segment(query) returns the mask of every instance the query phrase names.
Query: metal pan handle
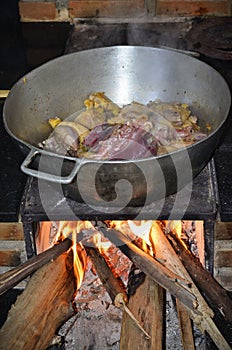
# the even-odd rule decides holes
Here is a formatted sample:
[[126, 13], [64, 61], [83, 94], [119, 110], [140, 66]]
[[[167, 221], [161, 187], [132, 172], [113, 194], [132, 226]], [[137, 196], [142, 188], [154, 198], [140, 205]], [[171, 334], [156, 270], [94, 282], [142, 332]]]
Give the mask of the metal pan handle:
[[[41, 151], [35, 150], [32, 149], [27, 156], [21, 165], [21, 170], [26, 174], [44, 180], [56, 183], [64, 184], [68, 184], [72, 182], [78, 171], [81, 166], [81, 164], [80, 159], [74, 160], [72, 161], [74, 164], [72, 169], [70, 173], [66, 176], [61, 176], [55, 175], [41, 171], [29, 168], [29, 167], [36, 155], [41, 155], [42, 153]], [[52, 156], [55, 157], [55, 155]]]
[[3, 99], [7, 98], [8, 94], [9, 94], [10, 90], [0, 90], [0, 98], [5, 98]]

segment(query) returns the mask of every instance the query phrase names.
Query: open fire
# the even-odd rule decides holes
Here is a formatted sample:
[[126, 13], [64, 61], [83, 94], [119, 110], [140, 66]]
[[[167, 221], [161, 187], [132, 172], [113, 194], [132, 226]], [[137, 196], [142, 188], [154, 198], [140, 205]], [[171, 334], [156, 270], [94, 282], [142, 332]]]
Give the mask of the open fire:
[[[186, 309], [182, 310], [182, 314], [187, 312], [187, 319], [193, 319], [199, 325], [199, 317], [205, 316], [208, 324], [205, 328], [200, 321], [200, 328], [204, 334], [206, 329], [216, 342], [223, 342], [221, 335], [214, 337], [215, 327], [211, 322], [214, 314], [208, 306], [189, 275], [170, 243], [173, 239], [185, 252], [193, 251], [195, 256], [197, 256], [204, 265], [204, 249], [203, 222], [163, 221], [146, 220], [136, 221], [117, 221], [94, 222], [86, 221], [69, 222], [44, 222], [37, 236], [36, 243], [37, 249], [41, 250], [41, 244], [44, 248], [43, 232], [50, 231], [46, 239], [50, 238], [47, 248], [54, 244], [54, 240], [62, 240], [68, 237], [73, 239], [74, 259], [74, 269], [77, 282], [77, 290], [75, 302], [82, 297], [81, 285], [87, 268], [96, 270], [114, 305], [121, 308], [129, 317], [146, 338], [151, 340], [152, 336], [144, 327], [144, 323], [135, 316], [127, 306], [131, 292], [144, 282], [144, 276], [148, 276], [153, 281], [169, 292], [180, 301], [179, 310], [183, 304]], [[128, 277], [134, 266], [141, 272], [141, 281], [136, 280], [137, 287], [132, 286], [128, 287]], [[188, 346], [191, 336], [187, 336]], [[128, 348], [128, 344], [121, 347]], [[160, 330], [162, 333], [162, 327], [160, 323]], [[183, 343], [187, 340], [183, 337]]]
[[[77, 291], [81, 286], [87, 265], [88, 258], [87, 253], [91, 248], [96, 249], [104, 258], [115, 276], [123, 277], [123, 273], [122, 268], [115, 258], [119, 256], [124, 257], [126, 265], [124, 276], [128, 276], [132, 263], [128, 257], [127, 260], [119, 248], [125, 243], [119, 239], [118, 243], [119, 247], [117, 247], [117, 242], [112, 243], [103, 233], [104, 229], [115, 230], [122, 233], [122, 237], [126, 236], [128, 240], [134, 244], [140, 249], [171, 270], [172, 261], [168, 263], [167, 258], [163, 259], [163, 255], [158, 248], [159, 237], [157, 237], [157, 232], [171, 232], [179, 238], [186, 250], [188, 248], [185, 242], [190, 241], [183, 229], [188, 224], [181, 221], [154, 221], [150, 220], [132, 221], [112, 221], [100, 222], [100, 228], [97, 223], [88, 221], [70, 221], [48, 222], [42, 222], [39, 230], [36, 236], [36, 249], [38, 254], [50, 248], [56, 243], [70, 237], [73, 243], [72, 246], [74, 261], [73, 265], [77, 282]], [[194, 246], [194, 252], [199, 257], [197, 243]], [[125, 279], [124, 283], [128, 283]]]
[[[182, 338], [183, 348], [194, 349], [193, 333], [191, 323], [191, 319], [203, 334], [207, 332], [219, 349], [231, 349], [222, 331], [218, 325], [214, 314], [219, 313], [227, 322], [232, 322], [232, 318], [230, 313], [232, 302], [223, 289], [203, 267], [196, 255], [202, 260], [203, 254], [198, 252], [193, 231], [203, 232], [202, 223], [198, 222], [170, 221], [160, 221], [148, 220], [146, 221], [78, 221], [42, 222], [35, 238], [38, 255], [33, 259], [41, 262], [37, 267], [42, 267], [41, 260], [45, 254], [48, 264], [39, 269], [33, 276], [11, 312], [9, 318], [0, 331], [1, 339], [11, 345], [17, 335], [23, 343], [23, 349], [28, 349], [23, 341], [26, 337], [24, 328], [21, 329], [16, 320], [12, 329], [12, 319], [17, 312], [20, 314], [20, 325], [26, 323], [27, 319], [22, 322], [22, 307], [26, 315], [29, 308], [37, 312], [34, 328], [39, 324], [50, 322], [54, 325], [42, 330], [43, 334], [39, 344], [35, 346], [30, 340], [28, 348], [43, 349], [48, 345], [55, 331], [74, 313], [70, 311], [68, 306], [70, 302], [77, 310], [79, 301], [87, 299], [86, 291], [83, 287], [87, 278], [89, 284], [94, 284], [94, 280], [90, 280], [88, 274], [93, 277], [98, 275], [113, 304], [122, 310], [123, 314], [121, 328], [120, 350], [127, 350], [139, 348], [148, 349], [163, 349], [163, 314], [164, 292], [168, 291], [176, 301]], [[31, 301], [32, 306], [25, 307], [24, 292]], [[39, 292], [37, 303], [33, 300], [33, 295]], [[36, 310], [44, 304], [46, 311]], [[197, 237], [198, 242], [203, 242], [203, 237]], [[59, 254], [53, 255], [56, 249], [60, 249]], [[0, 287], [4, 285], [4, 279], [0, 280]], [[35, 335], [30, 337], [37, 339]], [[33, 266], [38, 263], [33, 262]]]

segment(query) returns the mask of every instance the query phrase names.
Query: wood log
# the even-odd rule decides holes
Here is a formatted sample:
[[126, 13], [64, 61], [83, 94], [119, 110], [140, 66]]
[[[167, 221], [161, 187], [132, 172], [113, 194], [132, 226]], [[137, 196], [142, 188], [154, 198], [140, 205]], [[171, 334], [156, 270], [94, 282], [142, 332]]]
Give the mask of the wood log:
[[[185, 265], [179, 258], [170, 242], [157, 222], [153, 222], [151, 235], [151, 239], [155, 242], [156, 255], [161, 259], [166, 259], [166, 265], [173, 271], [180, 274], [183, 277], [191, 281], [193, 293], [196, 297], [199, 305], [198, 310], [203, 314], [198, 316], [198, 315], [190, 310], [186, 310], [191, 318], [198, 327], [203, 333], [207, 331], [211, 338], [220, 350], [230, 349], [228, 342], [222, 332], [216, 324], [214, 319], [213, 321], [214, 313], [210, 304], [208, 305], [202, 295], [197, 285], [191, 277]], [[188, 328], [188, 333], [191, 334], [191, 328]], [[187, 252], [183, 245], [182, 248]], [[191, 260], [190, 263], [191, 266]]]
[[119, 307], [121, 306], [116, 303], [121, 301], [127, 303], [128, 299], [127, 298], [126, 289], [122, 282], [120, 278], [113, 275], [113, 273], [103, 257], [100, 253], [97, 248], [89, 247], [91, 246], [86, 246], [85, 248], [92, 261], [94, 266], [101, 281], [106, 290], [115, 306]]
[[25, 289], [9, 312], [7, 319], [0, 331], [0, 350], [10, 350], [14, 349], [21, 350], [41, 350], [46, 349], [54, 336], [56, 331], [73, 313], [71, 305], [76, 286], [73, 270], [73, 256], [72, 250], [67, 253], [62, 254], [56, 259], [48, 263], [34, 273]]
[[[101, 227], [100, 229], [107, 238], [112, 241], [112, 243], [119, 247], [120, 250], [143, 272], [162, 287], [169, 291], [174, 296], [179, 298], [188, 308], [193, 310], [194, 312], [198, 313], [197, 308], [196, 298], [191, 292], [191, 287], [187, 281], [183, 280], [177, 275], [168, 269], [158, 261], [143, 251], [134, 244], [127, 237], [117, 230], [113, 229], [105, 229]], [[181, 281], [182, 285], [177, 281]]]
[[202, 221], [195, 221], [195, 231], [197, 244], [199, 259], [202, 265], [205, 266], [205, 241], [204, 226]]
[[[159, 243], [155, 246], [157, 254], [157, 248], [161, 247], [160, 251], [161, 255], [158, 259], [162, 259], [166, 265], [174, 269], [162, 269], [163, 265], [152, 264], [151, 259], [155, 260], [151, 257], [144, 256], [141, 250], [131, 243], [130, 239], [117, 230], [100, 227], [103, 233], [129, 257], [134, 263], [137, 266], [152, 279], [170, 292], [174, 296], [178, 298], [186, 307], [191, 318], [203, 334], [206, 330], [214, 342], [220, 350], [231, 350], [230, 346], [212, 319], [214, 315], [213, 311], [206, 302], [183, 265], [163, 232], [156, 222], [156, 227], [152, 233], [156, 239], [153, 241]], [[190, 284], [180, 285], [185, 280], [172, 280], [171, 275], [171, 271], [177, 271], [181, 277], [185, 277]], [[195, 297], [191, 304], [189, 298], [190, 295]], [[188, 290], [191, 285], [191, 294]], [[185, 296], [184, 290], [189, 293]], [[151, 226], [154, 228], [155, 223]], [[174, 288], [176, 284], [177, 290]], [[194, 301], [196, 304], [194, 307]]]
[[176, 253], [179, 257], [192, 279], [213, 309], [217, 309], [223, 316], [226, 320], [232, 323], [232, 312], [231, 314], [232, 306], [232, 301], [228, 295], [226, 291], [201, 264], [197, 257], [194, 256], [190, 251], [186, 250], [179, 239], [174, 235], [168, 235], [169, 239]]
[[93, 248], [94, 244], [92, 241], [91, 247], [85, 247], [92, 261], [100, 279], [103, 285], [106, 289], [111, 299], [115, 306], [125, 311], [139, 331], [141, 337], [141, 332], [143, 332], [146, 337], [150, 339], [150, 335], [146, 331], [135, 316], [127, 306], [128, 300], [125, 287], [123, 283], [120, 278], [115, 276], [108, 265], [105, 259], [100, 253], [97, 248], [98, 247]]
[[40, 254], [34, 256], [30, 259], [24, 263], [9, 271], [5, 273], [0, 276], [0, 295], [16, 285], [21, 281], [38, 269], [50, 261], [54, 259], [66, 251], [70, 248], [72, 244], [71, 240], [67, 238], [63, 241], [57, 244], [51, 248]]
[[195, 350], [195, 346], [191, 319], [186, 309], [181, 302], [177, 299], [176, 298], [176, 303], [178, 315], [179, 322], [181, 335], [182, 340], [183, 350]]
[[129, 300], [128, 307], [141, 325], [150, 336], [150, 340], [141, 335], [141, 331], [137, 328], [126, 312], [123, 313], [120, 342], [120, 350], [141, 350], [139, 349], [148, 350], [162, 350], [163, 346], [163, 329], [164, 321], [163, 317], [164, 305], [164, 289], [156, 283], [149, 277], [145, 277], [144, 283], [137, 288], [136, 293], [131, 296]]

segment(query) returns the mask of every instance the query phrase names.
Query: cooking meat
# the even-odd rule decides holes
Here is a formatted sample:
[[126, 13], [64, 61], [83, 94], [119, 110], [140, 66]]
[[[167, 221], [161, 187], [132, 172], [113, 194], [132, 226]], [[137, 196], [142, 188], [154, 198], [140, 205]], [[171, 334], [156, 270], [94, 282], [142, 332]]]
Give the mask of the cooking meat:
[[90, 94], [88, 98], [84, 102], [84, 104], [86, 107], [88, 109], [100, 107], [105, 107], [103, 108], [107, 109], [113, 113], [111, 114], [117, 115], [120, 111], [120, 107], [106, 96], [104, 93], [105, 92], [96, 92], [91, 94]]
[[158, 100], [148, 103], [148, 107], [152, 110], [157, 113], [170, 122], [177, 126], [183, 124], [190, 116], [191, 112], [189, 109], [187, 104], [179, 104], [175, 103], [173, 104], [169, 103], [165, 103]]
[[80, 124], [69, 121], [64, 121], [58, 124], [58, 125], [50, 136], [44, 143], [44, 149], [48, 150], [62, 154], [68, 154], [72, 156], [77, 156], [77, 153], [79, 145], [79, 137], [88, 131], [88, 129], [81, 125]]
[[76, 123], [80, 124], [90, 130], [97, 126], [106, 122], [106, 115], [102, 107], [100, 107], [96, 108], [88, 109], [79, 114], [74, 121]]
[[[127, 105], [123, 107], [117, 117], [120, 120], [124, 123], [128, 122], [133, 124], [133, 123], [141, 125], [148, 121], [149, 119], [149, 110], [146, 106], [136, 102], [132, 102], [132, 103]], [[110, 120], [110, 122], [113, 122], [115, 120]]]
[[97, 92], [90, 95], [84, 102], [86, 109], [77, 116], [74, 121], [63, 121], [59, 123], [50, 123], [50, 125], [56, 125], [54, 131], [44, 143], [44, 148], [51, 151], [70, 155], [76, 157], [81, 157], [97, 159], [140, 159], [171, 152], [190, 145], [208, 136], [200, 130], [197, 116], [193, 115], [187, 104], [169, 103], [158, 101], [150, 102], [147, 106], [137, 102], [133, 102], [121, 108], [101, 92]]
[[100, 142], [104, 141], [110, 137], [113, 133], [115, 129], [117, 129], [119, 125], [102, 124], [97, 126], [91, 131], [87, 134], [85, 138], [83, 138], [82, 144], [84, 148], [88, 149], [88, 150], [99, 144]]
[[91, 130], [98, 125], [104, 124], [108, 120], [117, 116], [120, 111], [120, 107], [114, 103], [107, 97], [101, 92], [97, 92], [90, 95], [89, 98], [84, 101], [84, 105], [86, 106], [86, 110], [81, 113], [76, 117], [75, 122], [80, 124]]
[[118, 160], [129, 159], [133, 160], [142, 158], [146, 158], [157, 155], [157, 140], [152, 134], [144, 130], [141, 126], [137, 125], [123, 124], [125, 125], [115, 124], [117, 125], [104, 124], [106, 125], [98, 126], [89, 133], [83, 141], [83, 144], [87, 150], [82, 156], [89, 158], [88, 157], [96, 159], [101, 159]]

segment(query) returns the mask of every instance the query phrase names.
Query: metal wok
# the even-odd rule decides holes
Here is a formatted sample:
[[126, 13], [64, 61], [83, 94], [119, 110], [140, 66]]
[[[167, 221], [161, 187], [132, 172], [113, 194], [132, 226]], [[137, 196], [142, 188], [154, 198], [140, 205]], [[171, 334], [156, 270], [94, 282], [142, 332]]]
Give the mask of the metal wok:
[[[28, 154], [21, 167], [23, 172], [54, 184], [65, 195], [92, 205], [143, 205], [177, 192], [193, 179], [209, 161], [220, 139], [229, 110], [231, 101], [230, 91], [222, 76], [210, 66], [194, 58], [181, 53], [156, 48], [127, 46], [117, 46], [84, 51], [60, 57], [45, 64], [26, 75], [13, 86], [5, 102], [3, 114], [6, 131], [19, 143], [21, 150]], [[133, 161], [128, 160], [118, 161], [97, 161], [64, 157], [47, 152], [38, 148], [38, 143], [46, 139], [51, 132], [47, 120], [56, 115], [62, 119], [83, 108], [83, 101], [90, 93], [103, 90], [109, 98], [121, 105], [136, 101], [146, 104], [152, 100], [158, 99], [169, 102], [180, 102], [190, 104], [200, 119], [199, 123], [204, 130], [207, 124], [211, 126], [211, 132], [206, 138], [184, 149], [160, 156]]]

